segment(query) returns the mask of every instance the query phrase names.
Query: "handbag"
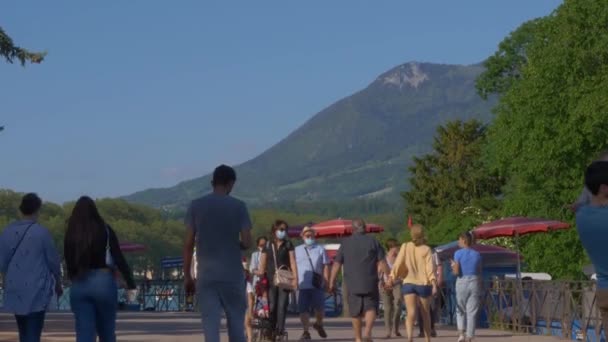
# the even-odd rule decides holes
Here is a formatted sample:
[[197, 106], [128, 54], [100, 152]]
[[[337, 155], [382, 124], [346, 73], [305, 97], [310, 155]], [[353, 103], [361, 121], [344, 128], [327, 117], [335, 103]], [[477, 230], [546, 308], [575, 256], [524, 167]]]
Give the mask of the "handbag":
[[313, 273], [312, 284], [315, 289], [321, 289], [323, 286], [323, 276], [315, 272], [314, 266], [313, 264], [308, 250], [307, 250], [305, 246], [304, 249], [307, 255]]
[[402, 244], [401, 249], [398, 256], [393, 265], [393, 269], [391, 273], [395, 275], [395, 279], [399, 279], [402, 280], [406, 278], [409, 272], [406, 262], [408, 247], [410, 245], [410, 241], [406, 243]]
[[275, 269], [275, 273], [273, 279], [273, 284], [277, 287], [286, 290], [294, 290], [293, 282], [295, 278], [294, 279], [293, 273], [284, 266], [281, 267], [277, 267], [277, 263], [275, 245], [271, 241]]
[[11, 255], [8, 259], [6, 266], [7, 270], [20, 245], [31, 227], [35, 224], [35, 223], [36, 222], [32, 223], [28, 226], [18, 242], [16, 246], [15, 246]]

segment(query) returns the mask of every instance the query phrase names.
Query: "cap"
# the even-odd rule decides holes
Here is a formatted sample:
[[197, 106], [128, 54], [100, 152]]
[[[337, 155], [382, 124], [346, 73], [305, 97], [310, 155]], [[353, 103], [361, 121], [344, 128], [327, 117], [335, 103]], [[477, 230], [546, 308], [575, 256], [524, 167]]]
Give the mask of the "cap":
[[314, 229], [309, 226], [305, 226], [302, 231], [301, 234], [303, 236], [308, 232], [312, 232], [315, 236], [316, 234], [316, 233]]

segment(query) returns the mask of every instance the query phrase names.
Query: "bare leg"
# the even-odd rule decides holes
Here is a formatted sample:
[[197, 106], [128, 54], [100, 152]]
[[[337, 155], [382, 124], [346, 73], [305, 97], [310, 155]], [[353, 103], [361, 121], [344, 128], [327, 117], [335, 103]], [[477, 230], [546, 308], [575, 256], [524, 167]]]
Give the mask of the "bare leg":
[[316, 310], [315, 312], [316, 320], [316, 324], [320, 326], [323, 326], [324, 312], [323, 310]]
[[362, 342], [361, 325], [361, 317], [353, 317], [352, 320], [353, 329], [355, 334], [355, 342]]
[[248, 293], [248, 307], [246, 316], [245, 321], [245, 328], [247, 337], [247, 341], [251, 342], [253, 339], [253, 331], [252, 326], [251, 324], [253, 307], [254, 303], [254, 299], [252, 295]]
[[406, 331], [407, 341], [413, 341], [413, 333], [414, 323], [416, 318], [417, 300], [417, 296], [414, 294], [408, 294], [404, 296], [404, 300], [406, 307], [407, 312], [407, 316], [405, 322], [405, 327]]
[[309, 314], [307, 312], [305, 313], [300, 314], [300, 319], [303, 326], [303, 330], [304, 332], [308, 332], [309, 330], [310, 322], [309, 318]]
[[425, 298], [420, 298], [420, 313], [422, 317], [423, 327], [424, 331], [425, 339], [426, 342], [430, 342], [431, 338], [430, 304], [432, 297], [429, 297]]
[[364, 313], [365, 320], [365, 326], [364, 337], [367, 339], [372, 337], [372, 331], [374, 323], [376, 319], [376, 310], [369, 310]]

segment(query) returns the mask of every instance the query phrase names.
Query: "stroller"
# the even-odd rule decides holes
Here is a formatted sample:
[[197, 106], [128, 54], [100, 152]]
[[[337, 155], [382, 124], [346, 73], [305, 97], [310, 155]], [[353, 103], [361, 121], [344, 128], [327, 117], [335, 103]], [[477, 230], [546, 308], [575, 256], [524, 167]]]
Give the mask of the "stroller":
[[252, 339], [254, 342], [263, 341], [277, 342], [288, 341], [288, 336], [287, 331], [280, 335], [275, 331], [272, 322], [270, 318], [268, 300], [268, 280], [266, 277], [262, 277], [257, 283], [254, 290], [255, 298], [252, 316], [253, 318], [251, 322], [253, 333]]

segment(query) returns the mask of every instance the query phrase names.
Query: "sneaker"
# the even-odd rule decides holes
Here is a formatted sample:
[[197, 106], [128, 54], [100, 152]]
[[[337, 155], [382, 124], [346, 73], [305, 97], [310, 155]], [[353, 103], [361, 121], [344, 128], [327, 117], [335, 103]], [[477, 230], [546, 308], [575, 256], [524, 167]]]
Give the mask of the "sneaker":
[[460, 334], [458, 340], [458, 342], [465, 342], [465, 336], [462, 334]]
[[306, 332], [303, 332], [302, 337], [301, 335], [300, 341], [309, 341], [311, 340], [311, 336], [309, 332], [308, 331], [304, 331]]
[[318, 335], [322, 338], [327, 338], [327, 334], [325, 330], [322, 325], [315, 323], [314, 325], [313, 323], [313, 328], [317, 331]]

